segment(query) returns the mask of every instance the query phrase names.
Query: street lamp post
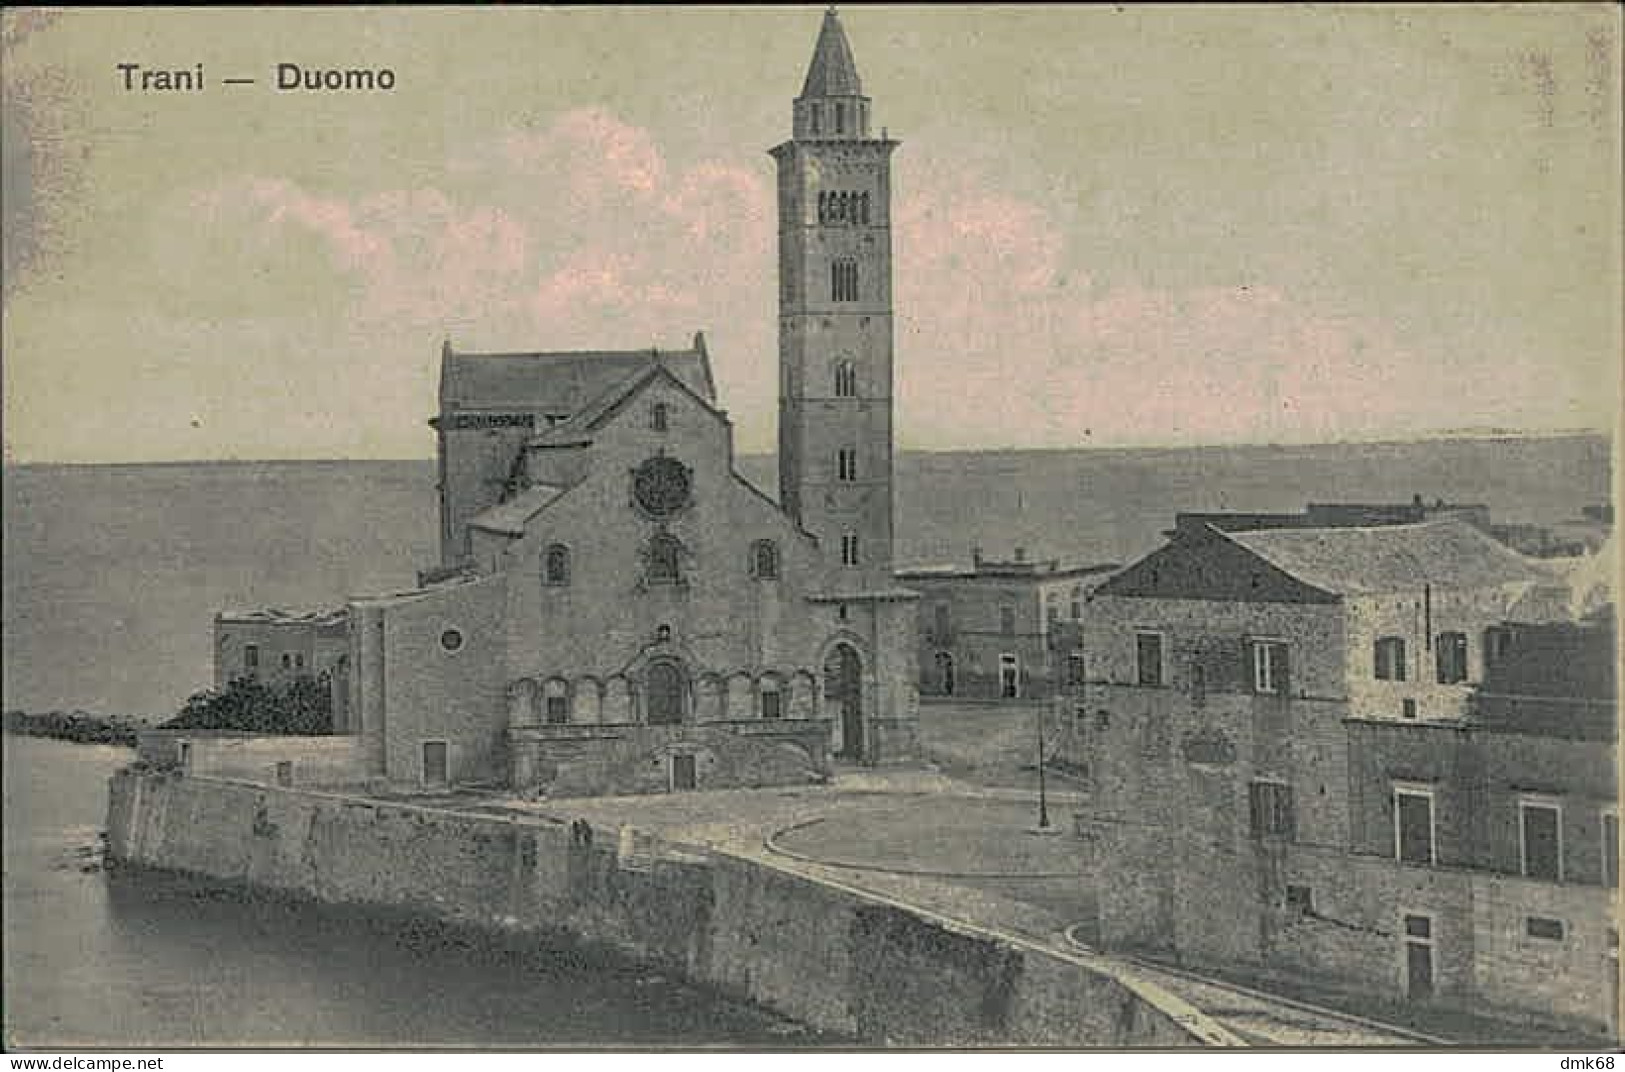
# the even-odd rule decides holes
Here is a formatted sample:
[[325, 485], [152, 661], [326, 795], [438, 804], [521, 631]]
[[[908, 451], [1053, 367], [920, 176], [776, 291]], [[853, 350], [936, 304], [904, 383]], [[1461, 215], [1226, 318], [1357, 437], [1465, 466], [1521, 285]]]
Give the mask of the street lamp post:
[[1036, 706], [1038, 779], [1039, 787], [1039, 808], [1038, 829], [1047, 830], [1050, 825], [1047, 809], [1043, 724], [1042, 725], [1043, 705]]

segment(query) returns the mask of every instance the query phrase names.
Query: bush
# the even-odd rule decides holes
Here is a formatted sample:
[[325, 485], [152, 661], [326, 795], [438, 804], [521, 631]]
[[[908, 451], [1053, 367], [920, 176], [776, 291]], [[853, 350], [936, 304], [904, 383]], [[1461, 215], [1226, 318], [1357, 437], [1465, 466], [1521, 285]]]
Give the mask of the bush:
[[333, 733], [331, 696], [326, 682], [309, 676], [299, 676], [283, 684], [267, 684], [248, 677], [233, 680], [223, 690], [207, 689], [191, 695], [178, 714], [160, 727], [164, 729], [227, 730], [267, 734], [306, 735], [327, 735]]

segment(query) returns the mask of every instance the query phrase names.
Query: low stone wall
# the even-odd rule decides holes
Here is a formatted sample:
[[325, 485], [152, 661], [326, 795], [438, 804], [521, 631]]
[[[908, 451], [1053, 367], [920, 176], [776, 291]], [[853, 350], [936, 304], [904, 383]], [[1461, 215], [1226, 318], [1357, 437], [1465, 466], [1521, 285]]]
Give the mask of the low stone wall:
[[678, 788], [674, 757], [686, 757], [691, 763], [695, 789], [744, 788], [808, 784], [828, 777], [831, 727], [829, 719], [750, 720], [667, 725], [623, 724], [572, 724], [520, 726], [509, 730], [513, 787], [523, 790], [540, 789], [558, 797], [658, 793]]
[[218, 776], [268, 784], [339, 787], [364, 784], [369, 778], [362, 742], [358, 736], [340, 735], [303, 736], [254, 734], [228, 731], [144, 730], [137, 735], [137, 758], [156, 768], [184, 767], [189, 773]]
[[110, 785], [108, 841], [114, 860], [329, 901], [405, 908], [452, 920], [524, 932], [569, 934], [765, 1005], [813, 1026], [870, 1043], [921, 1046], [1177, 1047], [1237, 1041], [1186, 1004], [1070, 956], [969, 928], [848, 887], [786, 872], [759, 862], [541, 820], [480, 816], [348, 796], [184, 775], [181, 771], [127, 769]]

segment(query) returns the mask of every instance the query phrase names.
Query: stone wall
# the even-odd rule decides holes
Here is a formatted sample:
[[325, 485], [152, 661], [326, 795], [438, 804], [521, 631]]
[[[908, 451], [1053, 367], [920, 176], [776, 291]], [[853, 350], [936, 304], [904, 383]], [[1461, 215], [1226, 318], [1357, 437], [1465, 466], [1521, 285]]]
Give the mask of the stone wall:
[[356, 736], [317, 736], [261, 735], [215, 731], [179, 730], [142, 730], [137, 737], [138, 759], [156, 768], [184, 768], [191, 774], [211, 775], [277, 785], [280, 765], [285, 763], [286, 784], [301, 786], [338, 786], [363, 784], [369, 777], [363, 742]]
[[211, 879], [324, 900], [405, 908], [442, 918], [540, 935], [564, 932], [774, 1008], [821, 1030], [844, 1033], [869, 1044], [1166, 1047], [1237, 1041], [1185, 1003], [1110, 968], [961, 925], [840, 885], [796, 875], [741, 858], [657, 844], [642, 858], [619, 856], [614, 831], [598, 830], [589, 841], [565, 824], [470, 814], [164, 772], [125, 770], [110, 786], [108, 835], [111, 857], [127, 864], [184, 871]]
[[559, 797], [672, 791], [674, 787], [674, 756], [693, 756], [697, 789], [711, 789], [810, 784], [828, 778], [830, 725], [827, 720], [796, 719], [756, 720], [656, 726], [633, 723], [595, 726], [539, 725], [512, 729], [510, 748], [514, 761], [512, 784], [520, 790], [535, 789]]
[[[1617, 928], [1612, 891], [1596, 886], [1571, 886], [1468, 870], [1402, 864], [1392, 859], [1305, 846], [1248, 842], [1226, 849], [1174, 831], [1121, 821], [1104, 822], [1079, 816], [1079, 832], [1091, 846], [1098, 869], [1114, 876], [1100, 887], [1100, 936], [1107, 948], [1137, 948], [1169, 955], [1190, 966], [1316, 981], [1380, 1002], [1408, 1002], [1403, 916], [1430, 916], [1435, 1002], [1517, 1018], [1608, 1031], [1614, 1002], [1611, 980], [1617, 972], [1609, 935]], [[1530, 917], [1561, 923], [1560, 938], [1531, 935]], [[1299, 887], [1309, 908], [1288, 902], [1288, 887]]]
[[1616, 749], [1611, 743], [1499, 732], [1470, 725], [1434, 725], [1352, 719], [1347, 722], [1352, 846], [1355, 851], [1387, 856], [1394, 855], [1393, 786], [1396, 781], [1427, 784], [1434, 794], [1435, 841], [1439, 863], [1516, 874], [1522, 871], [1519, 801], [1533, 795], [1559, 804], [1564, 881], [1594, 884], [1603, 882], [1603, 814], [1617, 808]]

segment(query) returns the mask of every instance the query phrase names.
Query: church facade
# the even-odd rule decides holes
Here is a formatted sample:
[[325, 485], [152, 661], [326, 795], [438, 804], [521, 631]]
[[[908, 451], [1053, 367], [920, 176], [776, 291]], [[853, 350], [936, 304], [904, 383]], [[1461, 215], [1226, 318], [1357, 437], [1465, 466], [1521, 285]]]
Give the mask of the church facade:
[[868, 764], [909, 761], [916, 748], [915, 594], [893, 581], [893, 352], [889, 164], [896, 142], [870, 135], [870, 106], [837, 15], [826, 14], [787, 141], [771, 151], [778, 166], [780, 269], [779, 502], [735, 472], [732, 423], [719, 404], [703, 334], [686, 349], [582, 353], [472, 354], [443, 349], [438, 436], [441, 561], [411, 590], [349, 604], [349, 731], [361, 735], [369, 769], [399, 784], [484, 783], [562, 795], [801, 783], [826, 778], [835, 758]]

